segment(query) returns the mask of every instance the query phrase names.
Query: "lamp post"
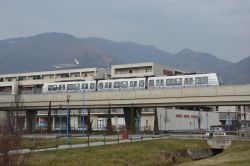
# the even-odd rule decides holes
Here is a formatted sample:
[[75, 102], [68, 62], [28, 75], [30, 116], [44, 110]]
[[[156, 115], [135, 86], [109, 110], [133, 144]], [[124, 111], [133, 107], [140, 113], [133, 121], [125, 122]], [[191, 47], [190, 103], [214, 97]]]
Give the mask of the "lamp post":
[[82, 121], [82, 134], [84, 134], [85, 122], [85, 118], [84, 120], [85, 114], [85, 110], [83, 108], [82, 114], [83, 112]]
[[206, 117], [207, 127], [206, 125], [207, 131], [209, 127], [208, 120], [208, 112], [206, 112]]
[[162, 134], [161, 121], [162, 115], [160, 113], [160, 133]]
[[69, 128], [70, 124], [69, 126], [69, 116], [70, 112], [69, 109], [69, 105], [70, 95], [67, 95], [67, 125], [66, 130], [67, 128], [66, 133], [66, 143], [68, 146], [68, 140]]
[[61, 134], [61, 118], [62, 114], [61, 116], [62, 112], [61, 106], [60, 104], [59, 111], [59, 116], [60, 120], [59, 118], [60, 123], [60, 127], [59, 134]]

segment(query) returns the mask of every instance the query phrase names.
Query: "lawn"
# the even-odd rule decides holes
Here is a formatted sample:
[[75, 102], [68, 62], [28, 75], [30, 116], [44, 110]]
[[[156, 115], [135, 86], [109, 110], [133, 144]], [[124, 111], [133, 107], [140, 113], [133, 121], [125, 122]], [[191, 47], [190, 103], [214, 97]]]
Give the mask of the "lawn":
[[182, 164], [184, 166], [201, 166], [199, 165], [208, 166], [218, 166], [216, 165], [225, 166], [249, 166], [250, 164], [250, 141], [233, 141], [231, 146], [227, 149], [222, 152], [222, 153], [212, 157], [206, 159], [195, 161], [190, 162]]
[[128, 143], [127, 143], [94, 147], [83, 148], [71, 149], [52, 151], [43, 152], [31, 154], [27, 165], [34, 166], [47, 166], [51, 165], [56, 166], [62, 166], [97, 165], [171, 165], [180, 163], [190, 161], [190, 158], [184, 153], [185, 149], [192, 148], [207, 148], [206, 141], [198, 140], [167, 139], [157, 140]]

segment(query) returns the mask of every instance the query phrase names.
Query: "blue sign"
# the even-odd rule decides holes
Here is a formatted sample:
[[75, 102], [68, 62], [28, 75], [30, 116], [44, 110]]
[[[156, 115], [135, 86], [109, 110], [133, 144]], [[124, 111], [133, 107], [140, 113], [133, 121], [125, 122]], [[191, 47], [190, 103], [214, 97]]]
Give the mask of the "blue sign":
[[44, 121], [40, 121], [40, 127], [44, 127], [45, 126], [45, 122]]

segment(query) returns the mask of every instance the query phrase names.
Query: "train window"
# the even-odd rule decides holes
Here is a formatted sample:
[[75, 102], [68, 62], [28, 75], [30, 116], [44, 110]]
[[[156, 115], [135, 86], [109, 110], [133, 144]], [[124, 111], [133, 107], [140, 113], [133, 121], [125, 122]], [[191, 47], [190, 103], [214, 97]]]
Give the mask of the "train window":
[[107, 81], [104, 86], [106, 90], [107, 89], [109, 88], [109, 83]]
[[202, 77], [202, 84], [208, 84], [208, 77]]
[[148, 82], [148, 86], [154, 86], [154, 80], [149, 80]]
[[134, 85], [133, 83], [134, 87], [137, 87], [137, 81], [134, 81]]
[[182, 78], [176, 78], [175, 81], [175, 85], [182, 85]]
[[128, 81], [122, 81], [121, 84], [121, 88], [127, 88], [128, 86]]
[[80, 88], [80, 84], [74, 84], [74, 90], [79, 90]]
[[133, 81], [130, 81], [130, 82], [129, 86], [132, 87], [133, 87]]
[[201, 77], [196, 77], [195, 80], [195, 84], [201, 84]]
[[144, 80], [140, 80], [139, 83], [139, 87], [144, 87]]
[[184, 80], [184, 84], [187, 85], [188, 83], [188, 78], [185, 78]]
[[161, 86], [164, 86], [164, 79], [161, 79], [160, 82]]
[[167, 86], [174, 85], [174, 79], [166, 79], [166, 84]]
[[48, 85], [48, 91], [52, 91], [53, 89], [53, 85]]
[[95, 83], [90, 83], [90, 89], [95, 89]]
[[193, 78], [189, 78], [189, 84], [193, 84]]
[[83, 83], [82, 85], [82, 89], [88, 89], [88, 83]]
[[120, 82], [114, 82], [114, 88], [120, 88]]
[[65, 86], [63, 85], [59, 85], [59, 90], [65, 90]]
[[160, 80], [156, 80], [156, 86], [160, 86]]
[[68, 84], [67, 86], [67, 90], [73, 90], [73, 84]]
[[53, 85], [53, 90], [58, 90], [58, 89], [57, 85]]
[[109, 82], [109, 87], [111, 90], [112, 86], [112, 82]]
[[98, 85], [99, 90], [100, 89], [103, 89], [103, 83], [101, 81]]

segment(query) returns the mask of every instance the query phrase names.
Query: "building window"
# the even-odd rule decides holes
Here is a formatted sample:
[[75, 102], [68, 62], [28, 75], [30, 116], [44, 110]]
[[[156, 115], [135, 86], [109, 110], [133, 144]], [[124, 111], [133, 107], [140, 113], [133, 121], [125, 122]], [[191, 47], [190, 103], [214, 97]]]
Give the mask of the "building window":
[[129, 72], [130, 74], [133, 73], [132, 69], [130, 69]]

